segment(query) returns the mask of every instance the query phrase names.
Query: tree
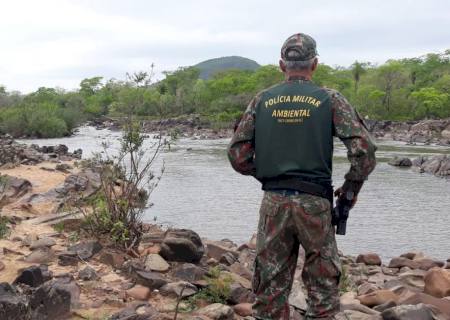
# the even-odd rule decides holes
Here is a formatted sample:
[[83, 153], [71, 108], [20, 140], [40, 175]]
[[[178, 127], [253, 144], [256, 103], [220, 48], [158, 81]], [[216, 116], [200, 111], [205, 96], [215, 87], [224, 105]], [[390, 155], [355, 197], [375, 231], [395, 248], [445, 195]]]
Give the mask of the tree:
[[392, 101], [392, 97], [393, 91], [397, 88], [401, 87], [405, 83], [406, 77], [404, 71], [401, 64], [397, 61], [387, 61], [389, 62], [383, 65], [378, 68], [378, 74], [384, 93], [382, 104], [389, 115], [389, 113], [391, 110]]
[[94, 77], [92, 78], [87, 78], [81, 81], [80, 86], [80, 94], [85, 97], [89, 97], [95, 94], [100, 89], [102, 85], [101, 82], [103, 78], [104, 77]]
[[449, 94], [440, 92], [434, 88], [426, 87], [428, 88], [422, 88], [418, 91], [413, 92], [411, 95], [417, 102], [417, 106], [415, 110], [415, 116], [418, 118], [443, 117], [450, 116], [450, 111], [448, 107], [449, 99]]
[[357, 94], [359, 81], [360, 81], [360, 77], [365, 73], [366, 73], [366, 68], [368, 64], [369, 63], [361, 63], [357, 61], [356, 61], [351, 65], [351, 69], [354, 81], [354, 89], [355, 95]]

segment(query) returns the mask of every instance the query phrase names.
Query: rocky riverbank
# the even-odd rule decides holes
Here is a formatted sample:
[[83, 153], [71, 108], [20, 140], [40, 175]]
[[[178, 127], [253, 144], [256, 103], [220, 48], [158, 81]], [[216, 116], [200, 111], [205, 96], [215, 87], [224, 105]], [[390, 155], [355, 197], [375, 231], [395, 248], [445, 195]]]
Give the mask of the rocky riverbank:
[[[21, 164], [22, 156], [13, 157], [14, 161], [3, 164], [0, 173], [6, 182], [1, 189], [0, 203], [1, 217], [0, 231], [4, 237], [0, 241], [0, 319], [201, 319], [251, 319], [251, 306], [254, 301], [251, 284], [253, 262], [255, 255], [255, 237], [240, 246], [229, 240], [214, 241], [202, 238], [193, 230], [167, 229], [148, 224], [141, 244], [136, 252], [122, 252], [105, 239], [91, 239], [80, 232], [84, 217], [66, 210], [65, 199], [93, 194], [99, 187], [99, 177], [95, 172], [77, 165], [74, 158], [66, 155], [54, 157], [54, 147], [50, 157], [46, 159], [48, 147], [36, 151], [30, 163]], [[336, 319], [394, 319], [405, 320], [450, 319], [450, 259], [443, 261], [430, 258], [419, 252], [409, 252], [383, 263], [377, 254], [367, 253], [354, 257], [341, 254], [343, 269], [341, 292], [341, 312]], [[290, 300], [292, 319], [301, 319], [306, 307], [306, 296], [301, 278], [304, 255], [301, 252]]]
[[[229, 128], [214, 128], [210, 121], [203, 119], [198, 115], [192, 115], [188, 116], [183, 116], [158, 120], [141, 120], [142, 131], [146, 133], [160, 134], [169, 136], [184, 137], [195, 139], [211, 139], [230, 138], [233, 132], [232, 129], [233, 124], [230, 123]], [[89, 122], [88, 125], [92, 125], [98, 129], [120, 130], [121, 126], [121, 122], [119, 119], [101, 118], [94, 121]]]
[[[450, 145], [450, 119], [441, 119], [437, 120], [432, 120], [410, 121], [403, 122], [383, 120], [364, 120], [368, 128], [377, 138], [398, 141], [403, 141], [409, 144], [429, 144]], [[145, 132], [150, 133], [161, 132], [165, 134], [175, 133], [185, 137], [191, 137], [203, 139], [229, 138], [232, 134], [233, 123], [229, 124], [228, 128], [214, 129], [209, 121], [202, 120], [200, 116], [195, 115], [189, 116], [182, 116], [175, 118], [171, 118], [160, 120], [146, 120], [142, 121], [142, 125]], [[101, 129], [107, 129], [116, 130], [120, 129], [120, 121], [106, 118], [97, 120], [89, 124]]]

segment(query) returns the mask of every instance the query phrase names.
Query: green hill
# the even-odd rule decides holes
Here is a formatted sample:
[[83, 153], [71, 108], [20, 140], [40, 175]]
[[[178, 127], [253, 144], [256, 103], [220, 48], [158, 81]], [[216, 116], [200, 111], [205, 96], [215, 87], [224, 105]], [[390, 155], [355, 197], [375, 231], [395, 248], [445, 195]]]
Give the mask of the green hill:
[[228, 57], [224, 57], [207, 60], [197, 64], [193, 67], [200, 69], [200, 73], [199, 77], [202, 79], [208, 79], [214, 74], [221, 71], [230, 69], [251, 70], [256, 70], [261, 66], [253, 60], [246, 58], [238, 56], [230, 56]]

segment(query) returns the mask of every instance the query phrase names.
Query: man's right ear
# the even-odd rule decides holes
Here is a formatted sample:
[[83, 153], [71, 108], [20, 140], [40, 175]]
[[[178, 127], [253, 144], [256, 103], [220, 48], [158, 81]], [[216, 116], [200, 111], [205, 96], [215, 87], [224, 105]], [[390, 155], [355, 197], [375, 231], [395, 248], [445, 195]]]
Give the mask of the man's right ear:
[[281, 58], [279, 61], [279, 66], [281, 70], [281, 71], [285, 73], [286, 71], [286, 66], [283, 60]]
[[316, 57], [315, 56], [311, 69], [312, 72], [316, 71], [318, 64], [318, 58]]

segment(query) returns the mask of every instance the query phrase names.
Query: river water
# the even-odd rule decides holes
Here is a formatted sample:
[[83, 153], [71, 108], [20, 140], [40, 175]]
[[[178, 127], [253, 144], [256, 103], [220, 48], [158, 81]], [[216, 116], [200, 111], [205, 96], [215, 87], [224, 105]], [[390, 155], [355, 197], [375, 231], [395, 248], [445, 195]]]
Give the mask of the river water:
[[[408, 146], [401, 142], [379, 141], [377, 154], [378, 164], [360, 193], [357, 205], [351, 212], [347, 227], [347, 236], [337, 236], [339, 248], [346, 254], [356, 254], [369, 251], [378, 253], [385, 261], [406, 251], [419, 250], [432, 257], [446, 259], [450, 257], [450, 180], [441, 179], [428, 174], [419, 174], [411, 170], [388, 166], [387, 161], [396, 155], [413, 158], [425, 154], [450, 154], [450, 148], [435, 146]], [[145, 214], [145, 220], [151, 222], [155, 219], [159, 223], [170, 226], [188, 228], [197, 231], [201, 236], [217, 240], [227, 238], [240, 244], [248, 240], [255, 231], [257, 223], [259, 206], [263, 194], [257, 181], [250, 177], [240, 175], [233, 171], [228, 162], [225, 151], [229, 139], [211, 140], [197, 140], [181, 138], [161, 155], [156, 166], [160, 166], [164, 159], [165, 171], [159, 185], [152, 194], [150, 200], [153, 204]], [[83, 148], [83, 158], [89, 157], [94, 152], [101, 150], [101, 142], [112, 142], [112, 149], [117, 147], [120, 133], [107, 130], [97, 130], [92, 127], [82, 127], [73, 137], [53, 139], [23, 140], [23, 142], [43, 145], [66, 144], [71, 152], [77, 148]], [[335, 141], [334, 173], [334, 186], [341, 186], [343, 177], [349, 166], [346, 157], [346, 150], [341, 142]]]

